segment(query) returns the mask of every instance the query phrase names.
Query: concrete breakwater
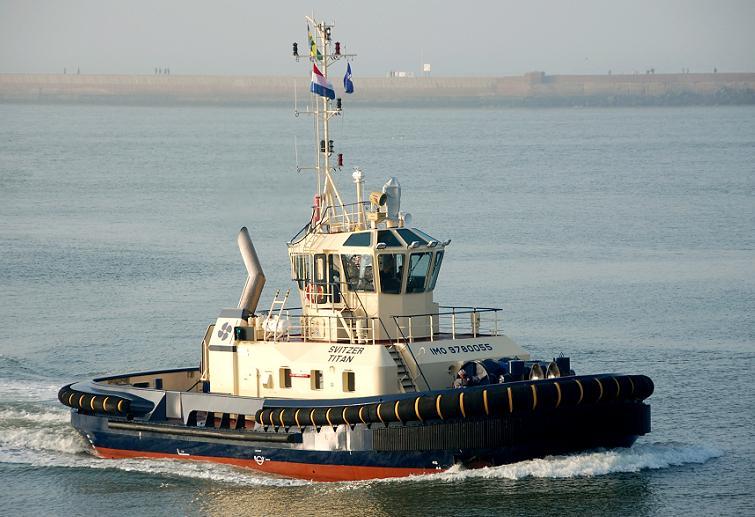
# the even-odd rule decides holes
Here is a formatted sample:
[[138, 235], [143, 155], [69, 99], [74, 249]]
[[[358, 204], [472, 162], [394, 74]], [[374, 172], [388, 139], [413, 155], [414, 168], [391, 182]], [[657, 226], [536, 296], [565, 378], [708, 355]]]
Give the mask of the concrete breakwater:
[[[438, 105], [439, 98], [443, 104], [534, 106], [593, 106], [731, 104], [755, 104], [755, 73], [596, 75], [548, 75], [542, 72], [531, 72], [521, 76], [499, 77], [362, 77], [355, 80], [358, 94], [348, 97], [349, 103], [414, 104]], [[234, 105], [292, 103], [295, 88], [300, 99], [305, 99], [309, 84], [307, 77], [145, 75], [0, 74], [0, 102], [50, 102], [73, 103]], [[337, 95], [343, 90], [336, 84]]]

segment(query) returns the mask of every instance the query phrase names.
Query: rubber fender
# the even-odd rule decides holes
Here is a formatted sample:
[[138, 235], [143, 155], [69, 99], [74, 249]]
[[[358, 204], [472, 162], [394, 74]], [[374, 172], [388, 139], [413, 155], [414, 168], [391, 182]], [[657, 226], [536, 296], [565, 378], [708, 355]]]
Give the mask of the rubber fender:
[[[154, 408], [154, 404], [150, 401], [138, 398], [134, 401], [128, 398], [122, 397], [116, 395], [87, 393], [77, 390], [71, 388], [70, 384], [60, 389], [58, 393], [58, 398], [61, 403], [74, 409], [90, 413], [117, 415], [117, 416], [142, 415], [149, 412]], [[107, 398], [107, 407], [105, 407], [105, 401]]]
[[557, 381], [561, 394], [561, 401], [559, 407], [572, 407], [581, 404], [584, 398], [583, 389], [574, 379], [568, 379], [566, 380], [561, 380]]
[[319, 407], [314, 409], [316, 410], [312, 413], [313, 417], [312, 419], [317, 427], [321, 427], [325, 425], [328, 425], [328, 421], [325, 417], [326, 413], [327, 413], [329, 408], [323, 408]]
[[[432, 420], [455, 420], [468, 418], [502, 417], [510, 414], [519, 415], [556, 409], [626, 400], [642, 400], [652, 394], [654, 385], [646, 375], [635, 375], [631, 376], [603, 374], [576, 378], [561, 378], [474, 387], [417, 395], [413, 398], [403, 398], [350, 406], [283, 408], [270, 408], [257, 410], [255, 421], [266, 426], [281, 427], [333, 426], [344, 425], [421, 421]], [[59, 398], [67, 393], [63, 389]]]
[[395, 401], [388, 401], [377, 404], [376, 409], [376, 414], [378, 417], [378, 421], [385, 424], [398, 421], [394, 409]]
[[654, 389], [654, 384], [652, 380], [648, 377], [644, 375], [630, 375], [631, 379], [635, 386], [635, 392], [633, 398], [643, 400], [649, 397], [653, 393]]
[[509, 414], [508, 391], [504, 386], [506, 385], [501, 385], [501, 389], [496, 389], [492, 386], [486, 388], [487, 395], [483, 399], [483, 406], [484, 404], [485, 398], [487, 398], [487, 404], [489, 416], [497, 417]]
[[466, 390], [463, 394], [463, 398], [460, 397], [459, 405], [465, 418], [485, 416], [485, 412], [483, 400], [483, 390]]
[[615, 401], [616, 400], [620, 400], [621, 396], [621, 386], [617, 376], [607, 376], [604, 383], [605, 396], [607, 400]]
[[417, 421], [418, 419], [416, 415], [415, 406], [416, 401], [417, 397], [409, 399], [402, 399], [398, 401], [398, 416], [400, 420], [404, 422], [411, 421]]
[[343, 413], [348, 424], [353, 425], [361, 422], [359, 414], [360, 408], [359, 406], [347, 406]]
[[580, 381], [584, 391], [582, 404], [594, 404], [600, 401], [603, 397], [604, 392], [603, 383], [596, 377], [589, 377], [591, 378], [586, 378]]
[[335, 406], [337, 407], [331, 407], [326, 410], [325, 419], [325, 423], [322, 425], [335, 426], [345, 424], [345, 421], [343, 419], [343, 414], [344, 406], [339, 406], [341, 407]]
[[557, 379], [549, 379], [548, 381], [534, 384], [536, 391], [536, 411], [553, 409], [557, 408], [556, 404], [559, 399], [559, 388], [556, 387], [555, 380]]
[[377, 414], [377, 409], [379, 406], [379, 404], [367, 404], [363, 413], [364, 418], [367, 422], [372, 423], [381, 422]]
[[415, 400], [415, 417], [418, 411], [422, 420], [433, 420], [441, 418], [437, 415], [436, 404], [436, 400], [437, 396], [429, 395], [423, 395], [418, 397], [419, 401]]
[[459, 398], [462, 392], [470, 390], [468, 388], [463, 388], [450, 393], [442, 393], [439, 405], [442, 412], [442, 416], [444, 420], [455, 419], [462, 418], [461, 405], [460, 407]]
[[532, 396], [531, 383], [522, 383], [510, 386], [511, 398], [511, 414], [515, 415], [519, 414], [523, 414], [531, 412], [533, 403], [532, 400]]

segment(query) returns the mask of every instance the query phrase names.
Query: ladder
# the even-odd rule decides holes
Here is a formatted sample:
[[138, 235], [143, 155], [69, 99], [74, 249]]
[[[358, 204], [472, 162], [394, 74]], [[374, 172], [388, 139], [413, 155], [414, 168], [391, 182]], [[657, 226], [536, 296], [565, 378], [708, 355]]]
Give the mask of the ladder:
[[395, 344], [387, 345], [389, 353], [397, 367], [397, 374], [400, 386], [401, 386], [402, 392], [406, 393], [418, 391], [415, 383], [411, 377], [407, 367], [400, 352]]
[[278, 338], [287, 332], [287, 328], [284, 327], [282, 323], [281, 316], [290, 293], [290, 287], [285, 293], [282, 299], [279, 299], [280, 289], [276, 290], [274, 297], [267, 316], [263, 325], [265, 333], [264, 335], [266, 341], [272, 339], [273, 342], [277, 342]]

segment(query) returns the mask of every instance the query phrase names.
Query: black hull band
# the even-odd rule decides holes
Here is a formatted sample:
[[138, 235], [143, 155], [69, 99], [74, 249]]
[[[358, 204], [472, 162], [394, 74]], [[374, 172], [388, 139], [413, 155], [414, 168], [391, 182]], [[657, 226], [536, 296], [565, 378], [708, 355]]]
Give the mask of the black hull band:
[[423, 393], [413, 397], [384, 397], [378, 402], [326, 407], [268, 407], [258, 410], [255, 416], [255, 422], [264, 426], [289, 428], [294, 426], [298, 428], [379, 423], [383, 424], [450, 420], [485, 419], [526, 415], [621, 402], [635, 402], [644, 400], [652, 394], [654, 386], [650, 378], [643, 375], [617, 375], [604, 374], [519, 382]]
[[126, 417], [141, 416], [153, 410], [154, 406], [152, 402], [136, 397], [131, 398], [110, 393], [92, 393], [79, 391], [71, 388], [72, 385], [66, 385], [59, 390], [58, 394], [58, 398], [61, 403], [71, 408], [93, 414], [99, 414]]

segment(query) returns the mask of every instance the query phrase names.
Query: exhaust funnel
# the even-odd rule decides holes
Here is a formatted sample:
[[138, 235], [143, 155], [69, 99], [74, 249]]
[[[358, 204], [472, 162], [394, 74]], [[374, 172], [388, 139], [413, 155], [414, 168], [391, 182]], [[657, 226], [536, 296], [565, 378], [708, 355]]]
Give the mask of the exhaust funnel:
[[237, 241], [248, 275], [241, 297], [239, 301], [238, 308], [245, 309], [247, 313], [251, 315], [255, 312], [258, 303], [266, 280], [257, 255], [246, 227], [242, 227], [237, 237]]

